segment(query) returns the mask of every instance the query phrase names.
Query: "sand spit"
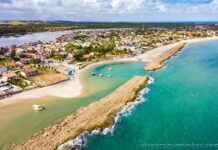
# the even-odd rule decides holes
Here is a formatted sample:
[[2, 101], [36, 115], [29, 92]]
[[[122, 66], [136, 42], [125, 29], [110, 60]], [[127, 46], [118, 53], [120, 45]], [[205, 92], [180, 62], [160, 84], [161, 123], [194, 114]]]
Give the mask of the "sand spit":
[[163, 67], [164, 66], [163, 62], [168, 59], [172, 56], [176, 54], [179, 51], [185, 46], [185, 43], [176, 43], [178, 44], [171, 46], [173, 47], [169, 47], [169, 49], [158, 56], [151, 59], [151, 63], [150, 61], [149, 64], [146, 66], [144, 68], [145, 71], [152, 71], [157, 70]]
[[148, 82], [149, 78], [144, 76], [136, 76], [131, 79], [118, 88], [112, 93], [104, 98], [78, 110], [77, 112], [67, 117], [62, 121], [51, 127], [45, 129], [39, 133], [35, 135], [30, 139], [22, 145], [17, 145], [8, 149], [19, 150], [51, 150], [55, 149], [60, 145], [71, 139], [73, 139], [77, 136], [84, 131], [88, 131], [89, 132], [97, 128], [99, 129], [103, 129], [107, 127], [111, 127], [114, 123], [114, 115], [124, 106], [129, 102], [134, 100], [137, 96], [140, 90], [142, 90]]

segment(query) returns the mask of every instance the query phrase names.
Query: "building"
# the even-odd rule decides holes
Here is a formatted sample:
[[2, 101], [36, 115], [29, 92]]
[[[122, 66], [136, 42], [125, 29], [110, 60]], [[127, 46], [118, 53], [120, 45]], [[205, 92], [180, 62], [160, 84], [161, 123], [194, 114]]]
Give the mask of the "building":
[[6, 66], [10, 68], [17, 68], [21, 66], [22, 65], [16, 62], [12, 62], [14, 61], [5, 63], [5, 67]]
[[25, 69], [21, 72], [21, 75], [24, 77], [28, 77], [35, 76], [37, 74], [37, 70], [34, 68], [27, 68]]
[[3, 66], [0, 66], [0, 75], [1, 75], [7, 72], [7, 68]]
[[29, 59], [27, 58], [22, 58], [20, 61], [21, 63], [25, 65], [29, 64]]
[[2, 78], [2, 80], [6, 81], [12, 79], [16, 79], [18, 77], [16, 73], [12, 72], [11, 72], [4, 74]]

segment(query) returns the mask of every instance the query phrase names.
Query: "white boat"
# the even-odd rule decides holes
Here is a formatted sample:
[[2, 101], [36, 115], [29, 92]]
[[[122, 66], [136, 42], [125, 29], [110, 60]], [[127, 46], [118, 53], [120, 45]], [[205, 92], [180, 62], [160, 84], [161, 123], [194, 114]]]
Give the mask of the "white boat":
[[35, 104], [36, 105], [32, 105], [33, 110], [37, 111], [41, 111], [45, 109], [43, 106]]
[[99, 74], [100, 77], [104, 77], [104, 74]]
[[108, 68], [108, 71], [112, 71], [114, 69], [112, 68]]

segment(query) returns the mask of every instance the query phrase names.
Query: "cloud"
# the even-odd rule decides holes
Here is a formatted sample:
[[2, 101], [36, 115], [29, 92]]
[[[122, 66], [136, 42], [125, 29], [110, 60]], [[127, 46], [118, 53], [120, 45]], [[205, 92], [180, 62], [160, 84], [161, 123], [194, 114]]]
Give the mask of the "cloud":
[[84, 21], [141, 21], [176, 20], [180, 19], [185, 20], [195, 20], [196, 18], [200, 20], [213, 19], [213, 20], [217, 19], [218, 7], [218, 0], [0, 0], [0, 18], [3, 20], [7, 20], [11, 19], [18, 20], [61, 20]]
[[180, 3], [187, 4], [207, 4], [213, 2], [213, 0], [159, 0], [164, 3], [169, 3], [174, 4], [176, 3], [179, 4], [177, 3], [182, 4]]

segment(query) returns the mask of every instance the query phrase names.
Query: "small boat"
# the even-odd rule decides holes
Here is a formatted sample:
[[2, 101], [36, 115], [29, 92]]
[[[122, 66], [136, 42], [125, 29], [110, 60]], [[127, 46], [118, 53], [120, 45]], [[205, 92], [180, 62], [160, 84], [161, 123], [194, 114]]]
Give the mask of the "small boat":
[[33, 110], [37, 111], [41, 111], [45, 109], [43, 106], [35, 104], [36, 105], [32, 105]]
[[108, 71], [112, 71], [114, 69], [112, 68], [108, 68]]
[[104, 77], [104, 75], [103, 74], [99, 74], [100, 77]]
[[95, 73], [91, 73], [92, 77], [93, 76], [97, 75]]

